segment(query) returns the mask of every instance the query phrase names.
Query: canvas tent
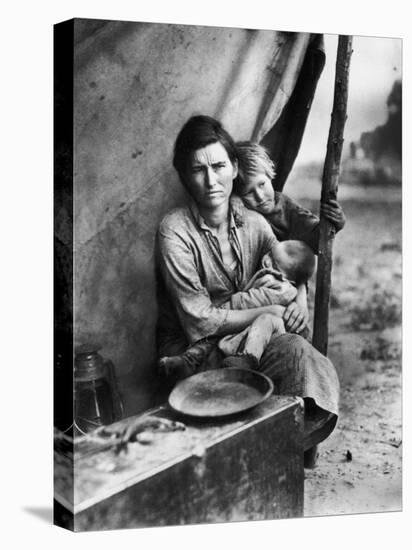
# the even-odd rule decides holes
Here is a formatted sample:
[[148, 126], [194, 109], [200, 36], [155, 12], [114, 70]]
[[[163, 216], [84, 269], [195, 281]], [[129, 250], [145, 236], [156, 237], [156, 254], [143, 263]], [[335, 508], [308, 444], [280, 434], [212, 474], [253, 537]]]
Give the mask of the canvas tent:
[[[236, 140], [254, 138], [268, 147], [277, 165], [276, 188], [282, 189], [298, 151], [318, 78], [324, 65], [323, 39], [321, 35], [260, 30], [87, 20], [77, 19], [63, 24], [56, 34], [55, 77], [56, 104], [55, 249], [56, 277], [55, 323], [58, 334], [73, 333], [75, 345], [96, 340], [103, 344], [102, 354], [114, 361], [128, 415], [154, 405], [156, 396], [155, 341], [156, 307], [154, 257], [155, 234], [159, 221], [168, 210], [185, 201], [184, 192], [172, 167], [172, 153], [175, 137], [186, 120], [193, 114], [207, 114], [221, 120]], [[63, 60], [72, 60], [72, 69]]]

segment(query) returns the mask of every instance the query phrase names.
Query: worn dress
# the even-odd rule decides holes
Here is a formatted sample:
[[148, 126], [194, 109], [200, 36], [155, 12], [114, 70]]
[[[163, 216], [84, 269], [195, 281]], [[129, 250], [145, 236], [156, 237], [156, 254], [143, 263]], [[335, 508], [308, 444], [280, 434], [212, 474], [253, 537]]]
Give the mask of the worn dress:
[[[184, 352], [188, 345], [203, 339], [215, 339], [220, 328], [225, 324], [228, 310], [222, 305], [243, 291], [258, 268], [264, 255], [270, 251], [277, 241], [269, 224], [259, 213], [246, 209], [238, 198], [231, 197], [229, 240], [239, 265], [235, 275], [224, 265], [218, 241], [200, 215], [195, 203], [174, 210], [165, 216], [160, 225], [158, 235], [160, 275], [158, 281], [159, 314], [158, 325], [158, 346], [159, 356], [174, 355]], [[275, 393], [301, 396], [335, 417], [331, 425], [333, 430], [338, 413], [339, 383], [336, 372], [331, 362], [317, 351], [308, 341], [296, 334], [281, 334], [271, 338], [260, 360], [259, 369], [274, 381]], [[220, 360], [217, 353], [214, 361]]]

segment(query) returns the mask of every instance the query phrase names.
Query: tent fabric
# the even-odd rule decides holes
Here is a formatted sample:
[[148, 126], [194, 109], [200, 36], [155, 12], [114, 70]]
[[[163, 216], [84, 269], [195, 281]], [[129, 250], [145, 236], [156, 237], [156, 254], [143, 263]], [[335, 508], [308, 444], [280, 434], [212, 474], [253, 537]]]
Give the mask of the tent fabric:
[[312, 35], [294, 88], [288, 102], [272, 127], [260, 141], [269, 150], [270, 154], [276, 165], [276, 175], [274, 186], [276, 190], [282, 191], [295, 160], [299, 150], [318, 81], [325, 64], [325, 56], [323, 35]]
[[[157, 226], [165, 213], [186, 199], [171, 163], [174, 140], [185, 121], [194, 114], [207, 114], [220, 119], [236, 140], [257, 139], [268, 145], [281, 173], [283, 187], [296, 156], [323, 61], [320, 35], [260, 30], [75, 19], [74, 25], [74, 327], [76, 344], [98, 340], [104, 345], [102, 353], [113, 360], [119, 377], [128, 376], [136, 380], [140, 388], [153, 388], [154, 339], [157, 310], [155, 296], [154, 244]], [[151, 401], [142, 398], [136, 408]]]

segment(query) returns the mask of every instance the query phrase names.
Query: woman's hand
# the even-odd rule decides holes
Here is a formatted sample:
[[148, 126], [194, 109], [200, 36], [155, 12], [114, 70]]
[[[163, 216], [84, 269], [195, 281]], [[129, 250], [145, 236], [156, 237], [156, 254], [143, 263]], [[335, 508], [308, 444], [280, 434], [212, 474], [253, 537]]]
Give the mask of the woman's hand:
[[342, 208], [338, 202], [338, 201], [332, 199], [327, 202], [321, 204], [321, 212], [325, 217], [329, 221], [335, 226], [336, 232], [340, 231], [344, 226], [346, 222], [346, 218]]
[[308, 311], [300, 306], [295, 302], [291, 302], [286, 308], [283, 315], [283, 320], [287, 331], [299, 334], [305, 329], [308, 323], [309, 317]]

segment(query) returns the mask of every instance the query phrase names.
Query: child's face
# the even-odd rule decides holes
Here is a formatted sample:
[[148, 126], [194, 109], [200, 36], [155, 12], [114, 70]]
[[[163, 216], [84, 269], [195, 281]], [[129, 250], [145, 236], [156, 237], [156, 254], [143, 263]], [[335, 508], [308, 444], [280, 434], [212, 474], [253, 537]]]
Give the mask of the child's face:
[[264, 215], [269, 214], [273, 211], [275, 205], [274, 201], [275, 195], [271, 180], [265, 172], [260, 172], [254, 175], [246, 175], [241, 195], [242, 199], [248, 207], [259, 212]]

